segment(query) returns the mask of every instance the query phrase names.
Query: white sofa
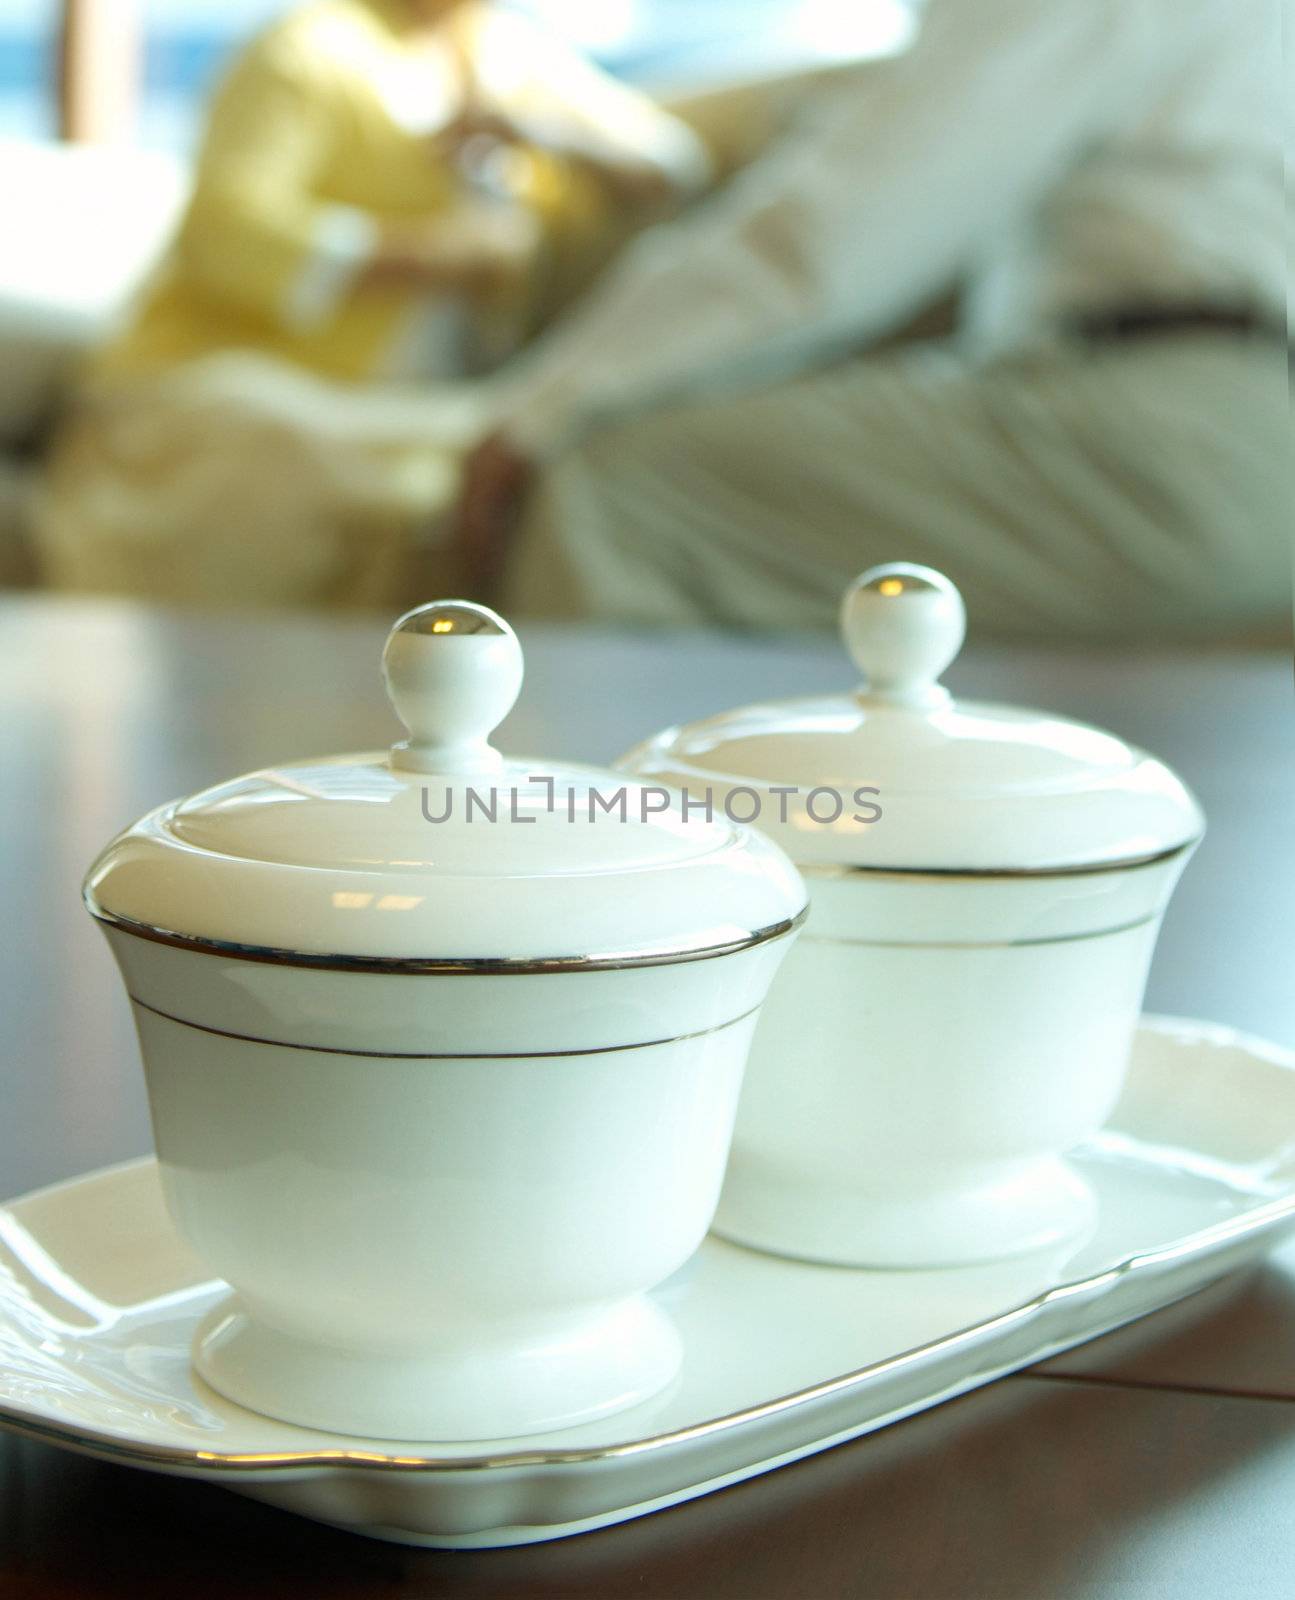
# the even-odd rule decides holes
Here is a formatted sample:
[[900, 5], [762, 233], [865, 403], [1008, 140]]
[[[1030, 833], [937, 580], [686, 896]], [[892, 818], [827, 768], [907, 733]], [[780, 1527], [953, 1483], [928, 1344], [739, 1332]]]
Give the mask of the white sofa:
[[127, 149], [0, 140], [0, 214], [4, 219], [5, 246], [0, 255], [0, 443], [11, 444], [27, 436], [56, 397], [79, 355], [111, 327], [167, 242], [187, 193], [188, 179], [182, 162], [167, 155]]
[[84, 353], [110, 330], [165, 247], [187, 195], [188, 179], [182, 162], [170, 156], [137, 150], [0, 140], [0, 209], [5, 243], [0, 255], [0, 586], [26, 581], [31, 573], [23, 532], [39, 434]]

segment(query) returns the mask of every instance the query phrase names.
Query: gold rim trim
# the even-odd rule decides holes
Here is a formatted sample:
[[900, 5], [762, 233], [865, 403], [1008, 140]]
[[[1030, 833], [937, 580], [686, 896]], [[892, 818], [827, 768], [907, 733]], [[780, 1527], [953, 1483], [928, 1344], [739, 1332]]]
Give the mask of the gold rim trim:
[[804, 878], [845, 878], [854, 876], [887, 877], [907, 880], [918, 878], [937, 880], [1049, 879], [1098, 875], [1131, 871], [1158, 865], [1192, 849], [1202, 841], [1203, 833], [1175, 846], [1158, 851], [1106, 862], [1045, 867], [963, 868], [875, 866], [857, 863], [795, 863]]
[[800, 927], [809, 913], [807, 904], [796, 915], [727, 941], [711, 945], [679, 946], [657, 951], [602, 953], [590, 956], [425, 958], [376, 957], [306, 952], [283, 948], [257, 946], [180, 933], [103, 910], [88, 893], [84, 898], [88, 910], [101, 924], [152, 942], [228, 959], [312, 969], [394, 975], [531, 975], [568, 972], [606, 971], [680, 964], [731, 955], [787, 935]]
[[709, 1036], [733, 1027], [754, 1015], [760, 1009], [758, 1004], [736, 1017], [718, 1024], [679, 1035], [615, 1045], [572, 1049], [516, 1052], [407, 1052], [353, 1049], [272, 1039], [197, 1023], [162, 1010], [130, 994], [132, 1004], [157, 1017], [183, 1027], [228, 1039], [285, 1049], [362, 1058], [424, 1061], [522, 1061], [595, 1056], [647, 1049]]
[[[1295, 1221], [1294, 1194], [1213, 1225], [1169, 1247], [1131, 1255], [1088, 1277], [1059, 1284], [1005, 1312], [908, 1351], [761, 1404], [672, 1431], [614, 1445], [562, 1451], [517, 1451], [491, 1456], [427, 1457], [360, 1449], [232, 1453], [130, 1443], [92, 1429], [80, 1430], [26, 1415], [0, 1401], [0, 1425], [24, 1435], [148, 1467], [181, 1467], [207, 1474], [241, 1475], [347, 1468], [440, 1475], [506, 1469], [549, 1468], [633, 1457], [722, 1433], [821, 1400], [926, 1359], [936, 1359], [983, 1340], [985, 1334], [1035, 1319], [1062, 1302], [1109, 1290], [1128, 1277], [1209, 1254], [1284, 1221]], [[1010, 1363], [975, 1377], [959, 1393], [1015, 1370]], [[898, 1418], [887, 1411], [859, 1430], [866, 1433]]]

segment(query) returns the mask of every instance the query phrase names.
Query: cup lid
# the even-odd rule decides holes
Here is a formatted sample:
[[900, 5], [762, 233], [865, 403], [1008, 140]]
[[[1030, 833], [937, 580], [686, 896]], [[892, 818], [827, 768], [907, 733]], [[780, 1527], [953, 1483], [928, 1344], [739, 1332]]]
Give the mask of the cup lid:
[[708, 793], [714, 812], [754, 822], [803, 866], [978, 875], [1041, 873], [1130, 865], [1176, 852], [1199, 838], [1205, 823], [1196, 800], [1168, 766], [1109, 732], [1036, 709], [955, 700], [937, 680], [962, 648], [966, 608], [951, 580], [930, 568], [897, 562], [867, 570], [846, 591], [839, 614], [844, 644], [866, 681], [852, 693], [753, 705], [665, 731], [628, 752], [617, 765], [641, 779]]
[[522, 649], [510, 625], [482, 605], [445, 600], [417, 608], [396, 621], [386, 643], [382, 664], [390, 698], [409, 735], [388, 751], [296, 763], [252, 773], [155, 810], [111, 843], [91, 869], [84, 886], [88, 907], [104, 921], [167, 942], [298, 964], [462, 970], [498, 965], [535, 969], [652, 964], [716, 954], [786, 932], [804, 908], [805, 890], [789, 860], [767, 839], [724, 818], [685, 815], [678, 793], [601, 769], [504, 758], [489, 735], [512, 707], [523, 681]]

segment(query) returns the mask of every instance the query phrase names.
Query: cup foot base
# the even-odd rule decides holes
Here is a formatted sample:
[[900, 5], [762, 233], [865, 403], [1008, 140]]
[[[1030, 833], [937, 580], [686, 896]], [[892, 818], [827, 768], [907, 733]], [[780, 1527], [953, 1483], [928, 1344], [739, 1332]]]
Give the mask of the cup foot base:
[[887, 1269], [948, 1267], [1004, 1259], [1076, 1240], [1093, 1229], [1097, 1203], [1087, 1183], [1063, 1160], [1050, 1158], [976, 1176], [964, 1186], [934, 1192], [892, 1190], [884, 1192], [775, 1179], [767, 1172], [751, 1173], [734, 1157], [713, 1230], [732, 1241], [773, 1254], [829, 1264]]
[[256, 1321], [236, 1294], [209, 1311], [195, 1334], [192, 1355], [195, 1371], [220, 1395], [254, 1411], [307, 1428], [374, 1439], [452, 1442], [510, 1438], [584, 1423], [643, 1402], [669, 1385], [683, 1358], [678, 1334], [669, 1318], [647, 1298], [637, 1297], [577, 1318], [554, 1320], [492, 1340], [460, 1334], [419, 1352], [370, 1352], [322, 1345]]

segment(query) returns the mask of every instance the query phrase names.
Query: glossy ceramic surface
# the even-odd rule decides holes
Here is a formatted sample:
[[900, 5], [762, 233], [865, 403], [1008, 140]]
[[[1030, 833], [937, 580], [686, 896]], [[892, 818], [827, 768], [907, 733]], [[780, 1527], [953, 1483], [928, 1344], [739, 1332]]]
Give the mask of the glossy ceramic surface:
[[815, 1260], [898, 1267], [990, 1259], [1062, 1241], [1086, 1228], [1095, 1201], [1090, 1184], [1064, 1154], [1096, 1133], [1118, 1099], [1163, 909], [1187, 858], [1184, 854], [1139, 868], [1045, 880], [977, 880], [838, 878], [814, 880], [811, 916], [764, 1008], [751, 1056], [716, 1228], [741, 1242]]
[[0, 1210], [0, 1421], [34, 1436], [135, 1466], [203, 1478], [302, 1514], [379, 1537], [442, 1546], [491, 1546], [554, 1538], [665, 1507], [875, 1429], [1175, 1300], [1249, 1259], [1295, 1227], [1295, 1057], [1218, 1027], [1157, 1021], [1141, 1027], [1129, 1082], [1107, 1129], [1076, 1157], [1099, 1198], [1091, 1236], [1080, 1244], [997, 1264], [916, 1274], [837, 1271], [779, 1259], [709, 1239], [691, 1263], [651, 1297], [678, 1327], [686, 1356], [676, 1385], [632, 1411], [555, 1434], [475, 1445], [384, 1444], [293, 1428], [228, 1403], [191, 1375], [187, 1351], [195, 1328], [224, 1291], [177, 1238], [164, 1207], [153, 1162], [137, 1163], [43, 1191]]
[[[391, 631], [384, 662], [393, 700], [411, 734], [385, 758], [315, 763], [256, 774], [155, 812], [112, 844], [90, 872], [86, 897], [108, 936], [135, 1009], [164, 1195], [181, 1235], [235, 1291], [195, 1330], [193, 1358], [204, 1379], [236, 1401], [289, 1421], [367, 1436], [469, 1439], [570, 1427], [638, 1403], [672, 1381], [681, 1359], [677, 1332], [646, 1294], [697, 1248], [715, 1208], [755, 1016], [803, 909], [803, 885], [773, 844], [728, 823], [688, 822], [662, 806], [599, 818], [544, 801], [487, 741], [521, 685], [521, 653], [509, 626], [482, 607], [448, 601], [410, 613]], [[472, 815], [459, 790], [512, 794], [502, 816]], [[626, 793], [614, 774], [584, 773], [580, 796], [601, 778]]]
[[842, 602], [843, 641], [868, 680], [855, 694], [750, 707], [666, 732], [629, 752], [621, 764], [640, 778], [682, 784], [720, 813], [750, 818], [792, 852], [811, 886], [811, 917], [766, 1006], [754, 1042], [716, 1228], [745, 1244], [811, 1260], [873, 1266], [936, 1266], [997, 1258], [1063, 1241], [1088, 1226], [1096, 1196], [1065, 1154], [1099, 1128], [1118, 1097], [1163, 910], [1204, 825], [1197, 803], [1165, 765], [1109, 734], [1040, 712], [955, 702], [936, 679], [961, 646], [965, 619], [958, 590], [939, 572], [898, 564], [864, 573]]
[[712, 960], [588, 973], [419, 975], [323, 972], [172, 948], [109, 930], [135, 1006], [164, 1192], [180, 1232], [238, 1295], [198, 1333], [194, 1359], [210, 1383], [242, 1402], [293, 1421], [366, 1435], [477, 1438], [569, 1425], [635, 1403], [673, 1378], [679, 1359], [676, 1335], [642, 1293], [676, 1270], [700, 1243], [715, 1209], [755, 1015], [786, 941], [773, 941]]
[[184, 944], [331, 965], [531, 963], [605, 965], [731, 948], [776, 929], [803, 908], [805, 895], [794, 871], [765, 838], [721, 818], [681, 817], [676, 794], [600, 769], [501, 756], [487, 738], [519, 693], [521, 650], [509, 625], [483, 607], [444, 601], [411, 613], [392, 628], [384, 658], [388, 687], [399, 715], [416, 733], [390, 750], [294, 763], [245, 775], [153, 811], [109, 844], [88, 872], [85, 897], [92, 912], [106, 923]]
[[911, 872], [1032, 873], [1135, 862], [1173, 852], [1198, 840], [1204, 826], [1198, 804], [1176, 775], [1154, 756], [1103, 730], [1038, 709], [954, 700], [938, 679], [962, 645], [965, 619], [961, 596], [949, 579], [930, 569], [897, 562], [865, 572], [842, 598], [842, 644], [866, 681], [851, 693], [750, 705], [664, 731], [629, 750], [617, 764], [641, 780], [668, 784], [712, 799], [711, 813], [755, 823], [800, 865]]

